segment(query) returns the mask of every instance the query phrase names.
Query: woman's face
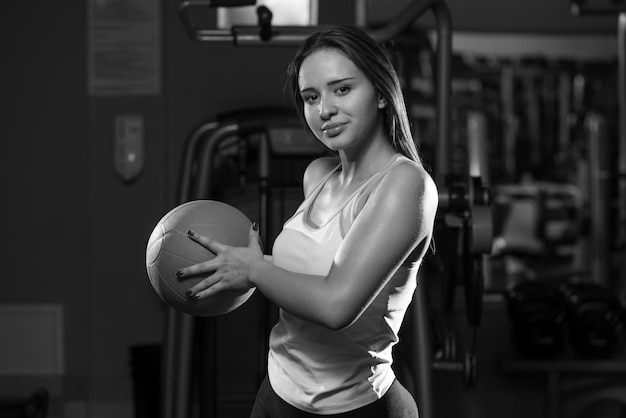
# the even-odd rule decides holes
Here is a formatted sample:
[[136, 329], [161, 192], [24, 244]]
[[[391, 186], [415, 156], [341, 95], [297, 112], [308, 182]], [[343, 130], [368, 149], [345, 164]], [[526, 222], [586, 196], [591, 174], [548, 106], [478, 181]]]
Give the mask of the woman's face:
[[381, 138], [384, 139], [381, 115], [379, 111], [384, 105], [373, 85], [355, 64], [339, 51], [332, 49], [322, 49], [313, 53], [304, 60], [299, 70], [298, 83], [304, 106], [304, 115], [309, 128], [322, 143], [333, 151], [348, 150], [365, 142]]

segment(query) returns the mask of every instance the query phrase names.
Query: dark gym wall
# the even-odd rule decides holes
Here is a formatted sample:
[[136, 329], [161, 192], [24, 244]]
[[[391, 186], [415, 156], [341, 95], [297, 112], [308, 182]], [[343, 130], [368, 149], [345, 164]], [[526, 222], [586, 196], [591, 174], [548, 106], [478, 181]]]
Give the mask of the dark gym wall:
[[2, 280], [0, 284], [0, 303], [22, 304], [51, 303], [63, 305], [65, 314], [66, 373], [73, 376], [88, 376], [91, 368], [91, 337], [90, 310], [92, 285], [89, 274], [90, 238], [90, 216], [88, 203], [89, 175], [89, 117], [86, 93], [84, 4], [80, 2], [66, 2], [58, 3], [39, 1], [36, 6], [31, 2], [10, 1], [3, 3], [0, 15], [0, 52], [2, 59], [0, 86], [2, 152], [1, 177], [3, 228]]
[[[129, 347], [135, 344], [152, 343], [161, 339], [163, 324], [163, 307], [148, 284], [142, 257], [153, 218], [164, 211], [167, 168], [164, 163], [164, 133], [163, 98], [90, 98], [87, 94], [87, 41], [87, 2], [52, 3], [40, 1], [36, 4], [13, 1], [4, 3], [0, 20], [3, 61], [1, 83], [3, 150], [2, 177], [3, 205], [7, 210], [3, 233], [9, 252], [3, 264], [3, 280], [0, 291], [0, 303], [21, 304], [59, 304], [64, 310], [65, 383], [61, 386], [66, 401], [127, 402], [131, 396]], [[113, 170], [113, 129], [115, 115], [133, 112], [144, 117], [146, 126], [146, 165], [143, 175], [133, 184], [125, 185]]]

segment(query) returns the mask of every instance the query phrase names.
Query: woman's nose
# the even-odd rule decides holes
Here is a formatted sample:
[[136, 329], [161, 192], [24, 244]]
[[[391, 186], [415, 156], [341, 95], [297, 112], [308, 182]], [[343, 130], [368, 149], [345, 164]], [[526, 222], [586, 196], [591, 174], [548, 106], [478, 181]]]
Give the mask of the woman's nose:
[[320, 103], [319, 113], [321, 118], [324, 120], [326, 120], [336, 113], [336, 108], [334, 104], [333, 104], [331, 100], [325, 99], [327, 100], [321, 100]]

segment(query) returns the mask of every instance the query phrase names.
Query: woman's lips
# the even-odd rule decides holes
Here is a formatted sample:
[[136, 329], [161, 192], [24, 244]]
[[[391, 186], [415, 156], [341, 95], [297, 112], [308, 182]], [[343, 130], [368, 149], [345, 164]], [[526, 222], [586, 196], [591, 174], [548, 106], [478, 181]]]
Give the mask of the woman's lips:
[[347, 123], [334, 123], [322, 126], [322, 130], [323, 134], [327, 137], [333, 137], [339, 135], [344, 129], [347, 125]]

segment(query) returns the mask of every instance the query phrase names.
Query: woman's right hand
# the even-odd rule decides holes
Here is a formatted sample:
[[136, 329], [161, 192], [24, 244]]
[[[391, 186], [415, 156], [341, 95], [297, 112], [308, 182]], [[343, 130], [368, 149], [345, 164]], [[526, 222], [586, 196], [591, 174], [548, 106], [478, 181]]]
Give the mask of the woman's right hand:
[[213, 259], [184, 268], [177, 272], [178, 277], [186, 277], [207, 274], [205, 278], [189, 289], [186, 293], [187, 297], [200, 299], [225, 290], [245, 291], [253, 286], [249, 279], [250, 268], [251, 264], [257, 261], [263, 261], [265, 257], [262, 252], [257, 223], [252, 224], [249, 234], [249, 245], [245, 247], [235, 247], [226, 245], [205, 236], [200, 235], [192, 231], [188, 231], [188, 237], [216, 255]]

